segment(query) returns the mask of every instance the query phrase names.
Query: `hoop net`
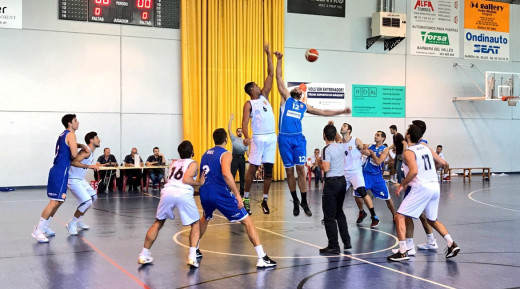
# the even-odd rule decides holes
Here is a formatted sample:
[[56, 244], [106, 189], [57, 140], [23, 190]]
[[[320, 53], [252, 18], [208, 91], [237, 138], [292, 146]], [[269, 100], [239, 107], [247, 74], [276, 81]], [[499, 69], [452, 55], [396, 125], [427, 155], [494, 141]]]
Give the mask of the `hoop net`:
[[520, 97], [508, 96], [506, 97], [502, 97], [503, 102], [504, 101], [507, 101], [508, 102], [508, 106], [516, 106], [518, 101], [520, 100]]

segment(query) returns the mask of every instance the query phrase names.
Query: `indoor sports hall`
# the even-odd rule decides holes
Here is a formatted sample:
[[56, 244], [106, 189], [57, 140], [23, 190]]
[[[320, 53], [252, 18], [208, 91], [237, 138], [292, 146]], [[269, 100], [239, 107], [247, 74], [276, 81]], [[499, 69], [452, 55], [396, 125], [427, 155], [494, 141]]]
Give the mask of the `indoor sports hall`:
[[[519, 234], [520, 198], [518, 191], [520, 164], [520, 106], [516, 106], [520, 92], [520, 1], [418, 0], [337, 1], [291, 0], [0, 0], [0, 159], [4, 162], [0, 180], [0, 288], [520, 288]], [[427, 128], [421, 138], [432, 151], [428, 157], [410, 162], [410, 150], [402, 149], [407, 169], [415, 163], [420, 175], [427, 160], [438, 160], [440, 144], [445, 169], [435, 170], [435, 186], [439, 189], [438, 220], [445, 225], [451, 237], [433, 233], [439, 248], [423, 250], [416, 246], [429, 242], [419, 220], [414, 220], [414, 254], [407, 250], [408, 259], [393, 263], [387, 258], [400, 248], [398, 228], [386, 203], [368, 190], [379, 221], [375, 226], [370, 212], [361, 222], [352, 189], [346, 191], [343, 207], [352, 248], [346, 248], [339, 238], [340, 252], [319, 252], [331, 240], [326, 232], [328, 183], [336, 178], [331, 167], [327, 175], [313, 170], [315, 149], [319, 149], [318, 167], [328, 169], [323, 128], [332, 123], [340, 137], [345, 123], [350, 125], [350, 136], [363, 142], [359, 150], [374, 158], [368, 149], [383, 132], [389, 158], [380, 164], [386, 186], [397, 211], [404, 195], [388, 161], [401, 155], [389, 153], [394, 146], [393, 124], [406, 143], [411, 138], [407, 131], [414, 120], [422, 120]], [[216, 164], [227, 181], [237, 157], [244, 159], [246, 175], [255, 164], [259, 132], [267, 129], [265, 119], [258, 119], [253, 101], [263, 92], [259, 107], [271, 115], [278, 143], [288, 112], [282, 108], [295, 90], [304, 113], [294, 115], [304, 137], [296, 142], [306, 153], [294, 159], [296, 172], [303, 167], [295, 195], [306, 199], [311, 216], [300, 205], [297, 217], [285, 158], [277, 142], [274, 163], [262, 161], [242, 190], [238, 171], [232, 184], [222, 188], [252, 223], [262, 246], [252, 245], [246, 227], [230, 220], [229, 212], [216, 209], [198, 246], [200, 254], [191, 262], [195, 246], [190, 245], [190, 224], [183, 226], [185, 214], [176, 207], [146, 255], [147, 233], [157, 222], [157, 212], [174, 179], [183, 183], [201, 217], [207, 212], [206, 198], [218, 193], [203, 187], [214, 181], [207, 168]], [[175, 177], [180, 159], [193, 160], [193, 176]], [[218, 145], [226, 149], [214, 164], [205, 166], [208, 157]], [[221, 127], [226, 133], [226, 142], [216, 145], [214, 132]], [[458, 251], [446, 258], [447, 241], [456, 241]], [[249, 146], [238, 157], [233, 138]], [[185, 158], [179, 152], [182, 141], [191, 141]], [[53, 168], [66, 163], [66, 173], [56, 174]], [[73, 178], [88, 186], [81, 189], [70, 185]], [[76, 190], [91, 192], [85, 200], [77, 196]], [[251, 214], [240, 208], [246, 198]], [[275, 263], [260, 263], [263, 255]], [[59, 191], [53, 191], [57, 180], [61, 181]], [[271, 178], [268, 196], [264, 191]], [[354, 148], [345, 148], [346, 157]]]

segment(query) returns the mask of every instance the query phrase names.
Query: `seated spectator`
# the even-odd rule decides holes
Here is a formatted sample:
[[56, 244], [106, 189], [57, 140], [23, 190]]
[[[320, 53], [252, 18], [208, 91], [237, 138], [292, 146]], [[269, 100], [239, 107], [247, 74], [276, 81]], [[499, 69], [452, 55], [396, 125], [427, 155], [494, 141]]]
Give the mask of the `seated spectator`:
[[322, 173], [320, 168], [318, 164], [318, 160], [320, 160], [320, 149], [316, 148], [314, 151], [314, 155], [312, 156], [311, 157], [310, 164], [311, 162], [310, 168], [311, 172], [313, 172], [315, 176], [315, 186], [318, 187], [319, 182], [323, 183]]
[[[129, 190], [132, 191], [138, 191], [137, 187], [141, 185], [141, 183], [142, 173], [140, 169], [132, 169], [130, 170], [124, 170], [125, 176], [127, 177], [129, 185]], [[132, 148], [131, 150], [131, 154], [126, 156], [124, 160], [124, 166], [127, 167], [134, 167], [135, 165], [135, 155], [139, 155], [137, 153], [138, 153], [136, 148]], [[139, 160], [140, 166], [143, 166], [144, 164], [141, 157], [139, 156]]]
[[[449, 164], [446, 162], [446, 165], [443, 166], [439, 168], [439, 170], [443, 170], [443, 180], [447, 181], [451, 181], [451, 177], [449, 174]], [[440, 157], [446, 161], [446, 160], [444, 155], [442, 152], [443, 148], [442, 145], [438, 145], [436, 148], [436, 152]]]
[[[163, 154], [161, 154], [158, 147], [154, 147], [153, 151], [153, 155], [149, 156], [147, 159], [146, 166], [160, 165], [164, 165], [166, 160]], [[164, 175], [164, 169], [160, 168], [156, 169], [148, 169], [148, 173], [153, 185], [153, 189], [156, 190], [157, 186], [160, 182]]]
[[[100, 178], [99, 192], [105, 192], [105, 188], [109, 187], [108, 188], [110, 192], [113, 192], [112, 182], [115, 177], [115, 171], [111, 170], [105, 171], [100, 169], [99, 174]], [[101, 167], [113, 166], [116, 167], [118, 166], [115, 156], [111, 154], [110, 148], [105, 148], [103, 155], [99, 156], [97, 160], [97, 164]], [[94, 174], [95, 178], [97, 178], [97, 174]]]

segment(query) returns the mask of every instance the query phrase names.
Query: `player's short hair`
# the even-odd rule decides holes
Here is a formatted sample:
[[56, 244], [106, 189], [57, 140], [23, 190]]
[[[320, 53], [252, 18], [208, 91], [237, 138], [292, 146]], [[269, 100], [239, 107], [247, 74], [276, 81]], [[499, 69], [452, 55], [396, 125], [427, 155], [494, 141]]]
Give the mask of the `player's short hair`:
[[442, 145], [438, 145], [437, 148], [441, 148], [442, 150], [443, 146]]
[[187, 159], [192, 157], [193, 155], [193, 146], [191, 142], [187, 140], [184, 140], [184, 141], [180, 143], [177, 150], [181, 159]]
[[159, 151], [159, 147], [154, 147], [153, 150], [158, 149]]
[[74, 114], [67, 114], [63, 116], [61, 121], [65, 128], [68, 128], [68, 123], [72, 122], [76, 117], [76, 115]]
[[326, 139], [329, 141], [334, 141], [337, 133], [337, 131], [334, 125], [329, 124], [325, 126], [323, 131]]
[[110, 148], [106, 147], [105, 147], [104, 149], [104, 153], [107, 149], [110, 150]]
[[225, 129], [223, 128], [217, 128], [213, 133], [213, 138], [215, 145], [223, 145], [227, 138], [227, 133]]
[[296, 99], [300, 99], [302, 94], [297, 91], [297, 89], [294, 89], [290, 91], [290, 96]]
[[319, 148], [315, 148], [314, 151], [318, 150], [319, 151], [321, 150]]
[[376, 131], [380, 133], [381, 133], [382, 137], [386, 140], [386, 136], [385, 132], [381, 131]]
[[93, 131], [90, 132], [86, 134], [84, 139], [87, 145], [89, 144], [91, 140], [95, 138], [97, 135], [97, 133]]
[[416, 125], [412, 124], [411, 124], [408, 129], [406, 134], [410, 136], [410, 141], [413, 143], [418, 143], [422, 136], [422, 132], [421, 128]]
[[352, 133], [352, 129], [353, 130], [351, 125], [349, 123], [345, 123], [342, 125], [345, 125], [346, 124], [348, 128], [349, 131], [350, 129], [350, 133]]
[[245, 92], [249, 95], [251, 95], [250, 92], [252, 88], [253, 88], [255, 83], [253, 82], [248, 82], [245, 86], [244, 88]]
[[423, 136], [426, 131], [426, 125], [424, 121], [420, 120], [413, 120], [412, 123], [413, 124], [420, 128], [421, 130], [421, 137]]
[[391, 125], [389, 128], [397, 131], [397, 129], [396, 125]]

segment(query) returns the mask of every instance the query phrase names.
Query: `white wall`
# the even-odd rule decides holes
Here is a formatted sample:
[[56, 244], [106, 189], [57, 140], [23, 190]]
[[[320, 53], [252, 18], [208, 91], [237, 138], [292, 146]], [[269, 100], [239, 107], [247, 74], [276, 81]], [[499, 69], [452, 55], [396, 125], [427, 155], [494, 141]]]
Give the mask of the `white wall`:
[[[0, 158], [4, 167], [0, 176], [0, 186], [45, 185], [52, 162], [56, 138], [63, 129], [60, 120], [65, 113], [76, 113], [80, 122], [79, 139], [92, 129], [99, 133], [103, 147], [109, 146], [120, 163], [134, 145], [144, 158], [158, 145], [167, 158], [177, 157], [176, 146], [182, 139], [180, 30], [57, 20], [57, 1], [23, 0], [23, 30], [0, 29], [0, 132]], [[520, 71], [520, 6], [511, 5], [511, 62], [464, 61], [462, 48], [458, 59], [409, 55], [406, 39], [390, 52], [385, 52], [381, 40], [366, 51], [364, 42], [370, 35], [370, 17], [377, 8], [377, 1], [361, 1], [347, 0], [346, 18], [285, 13], [285, 80], [342, 83], [347, 86], [347, 104], [351, 105], [351, 84], [406, 85], [406, 118], [333, 118], [338, 125], [346, 121], [354, 126], [353, 134], [370, 143], [376, 130], [388, 131], [390, 124], [396, 124], [402, 133], [413, 119], [424, 119], [428, 125], [426, 137], [432, 145], [443, 144], [446, 155], [452, 166], [491, 166], [494, 171], [520, 171], [520, 151], [512, 149], [520, 142], [520, 107], [512, 108], [503, 103], [451, 102], [452, 97], [481, 95], [461, 68], [452, 66], [452, 62], [473, 63], [481, 70]], [[307, 115], [304, 120], [304, 132], [307, 138], [309, 156], [315, 147], [323, 147], [321, 132], [328, 119]], [[305, 61], [303, 55], [307, 48], [318, 48], [321, 58], [312, 64]], [[410, 0], [396, 0], [396, 12], [410, 11]], [[479, 77], [477, 70], [467, 70], [472, 76]]]
[[101, 148], [95, 155], [102, 155], [102, 147], [109, 147], [120, 163], [133, 146], [137, 147], [143, 159], [152, 154], [152, 148], [157, 145], [168, 159], [177, 157], [176, 147], [182, 140], [182, 117], [180, 59], [180, 30], [58, 20], [58, 1], [23, 0], [23, 30], [0, 29], [0, 64], [0, 136], [0, 155], [4, 168], [0, 177], [0, 186], [21, 186], [46, 185], [48, 170], [52, 164], [54, 147], [57, 137], [63, 129], [60, 118], [67, 113], [76, 113], [80, 124], [77, 134], [79, 142], [84, 143], [84, 135], [91, 130], [97, 131], [101, 139]]
[[[491, 166], [493, 171], [520, 171], [520, 164], [514, 160], [520, 158], [520, 152], [514, 149], [519, 142], [520, 107], [509, 107], [504, 102], [452, 102], [452, 98], [458, 96], [481, 96], [470, 79], [459, 67], [453, 67], [453, 62], [466, 64], [473, 63], [482, 71], [491, 70], [520, 72], [520, 5], [511, 5], [510, 46], [511, 62], [470, 61], [463, 59], [463, 32], [460, 33], [461, 52], [458, 58], [425, 57], [408, 54], [406, 39], [388, 53], [383, 50], [383, 41], [379, 41], [368, 50], [365, 49], [365, 40], [371, 36], [370, 24], [371, 14], [377, 10], [377, 1], [360, 1], [346, 0], [346, 17], [342, 18], [286, 13], [285, 24], [285, 81], [301, 81], [345, 83], [347, 93], [347, 106], [351, 105], [351, 84], [369, 84], [406, 86], [406, 118], [390, 118], [332, 117], [338, 127], [344, 122], [349, 122], [353, 127], [353, 134], [367, 143], [371, 143], [376, 130], [384, 130], [389, 138], [389, 125], [396, 124], [400, 132], [404, 132], [413, 119], [424, 119], [428, 127], [425, 137], [432, 146], [443, 144], [445, 154], [452, 167], [469, 166]], [[329, 118], [311, 116], [307, 114], [303, 123], [308, 145], [306, 154], [311, 155], [316, 147], [323, 148], [322, 130]], [[407, 14], [410, 20], [411, 0], [396, 0], [396, 12]], [[317, 48], [321, 57], [314, 63], [306, 62], [303, 55], [307, 48]], [[483, 78], [477, 70], [468, 68], [467, 72], [484, 86]], [[391, 139], [387, 139], [387, 143], [392, 143]]]

